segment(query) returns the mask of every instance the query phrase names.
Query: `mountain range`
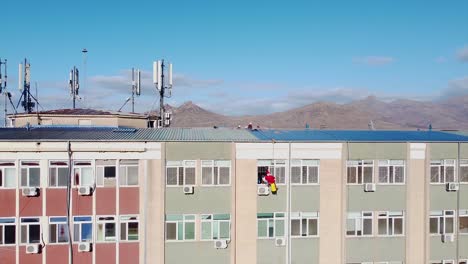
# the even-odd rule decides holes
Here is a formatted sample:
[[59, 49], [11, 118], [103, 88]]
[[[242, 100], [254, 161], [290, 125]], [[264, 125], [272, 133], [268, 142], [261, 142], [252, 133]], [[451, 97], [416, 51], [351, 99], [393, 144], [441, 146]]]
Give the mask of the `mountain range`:
[[303, 128], [307, 125], [311, 128], [334, 129], [368, 129], [369, 123], [372, 119], [375, 129], [427, 129], [431, 123], [433, 129], [452, 130], [468, 130], [468, 96], [450, 98], [437, 101], [419, 101], [400, 99], [389, 102], [381, 101], [373, 95], [363, 99], [344, 104], [340, 104], [329, 102], [317, 102], [290, 110], [263, 115], [233, 116], [222, 115], [202, 108], [190, 101], [176, 107], [167, 106], [172, 110], [173, 116], [172, 127], [235, 127], [239, 125], [245, 128], [251, 121], [254, 127], [292, 129]]

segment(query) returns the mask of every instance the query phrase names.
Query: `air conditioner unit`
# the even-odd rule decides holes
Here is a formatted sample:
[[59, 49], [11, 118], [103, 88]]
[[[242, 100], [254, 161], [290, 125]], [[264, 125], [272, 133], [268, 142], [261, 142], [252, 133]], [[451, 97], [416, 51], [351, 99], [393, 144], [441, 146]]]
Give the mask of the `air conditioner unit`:
[[38, 244], [30, 244], [26, 245], [26, 253], [29, 254], [38, 254], [40, 250], [40, 245]]
[[279, 247], [280, 246], [285, 246], [286, 244], [286, 239], [283, 237], [277, 237], [275, 240], [275, 246]]
[[91, 243], [87, 242], [83, 242], [85, 243], [79, 243], [78, 248], [78, 252], [90, 252], [92, 248], [91, 245]]
[[227, 240], [215, 240], [214, 243], [214, 248], [219, 249], [226, 249], [227, 247]]
[[260, 196], [265, 196], [269, 195], [270, 191], [269, 187], [267, 186], [259, 186], [257, 190], [257, 194]]
[[376, 184], [372, 183], [365, 183], [364, 186], [364, 191], [367, 192], [375, 192], [376, 190]]
[[450, 242], [454, 242], [455, 238], [454, 234], [443, 234], [442, 237], [442, 242], [446, 243]]
[[446, 190], [449, 191], [458, 191], [459, 189], [459, 184], [456, 182], [450, 182], [446, 183]]
[[78, 194], [83, 196], [90, 195], [91, 195], [92, 191], [92, 187], [90, 186], [80, 186], [78, 189]]
[[38, 188], [34, 187], [27, 187], [22, 189], [22, 195], [25, 196], [31, 197], [33, 196], [37, 196], [38, 194]]
[[194, 186], [184, 186], [183, 189], [184, 194], [193, 194], [194, 192]]

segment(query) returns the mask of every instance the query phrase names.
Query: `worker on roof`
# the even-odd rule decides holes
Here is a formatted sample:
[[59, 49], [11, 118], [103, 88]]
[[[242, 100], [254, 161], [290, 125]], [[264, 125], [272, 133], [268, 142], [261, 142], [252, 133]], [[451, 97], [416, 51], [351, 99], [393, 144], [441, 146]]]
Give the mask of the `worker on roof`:
[[266, 176], [264, 177], [264, 181], [267, 183], [271, 190], [272, 195], [277, 193], [277, 189], [275, 176], [270, 173], [268, 169], [266, 172]]

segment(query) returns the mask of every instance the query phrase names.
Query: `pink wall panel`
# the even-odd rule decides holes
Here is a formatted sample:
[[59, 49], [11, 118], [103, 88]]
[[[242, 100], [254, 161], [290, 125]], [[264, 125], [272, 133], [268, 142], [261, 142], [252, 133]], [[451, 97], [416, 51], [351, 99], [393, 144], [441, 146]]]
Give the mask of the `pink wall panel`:
[[53, 245], [49, 244], [46, 248], [47, 253], [46, 254], [46, 263], [64, 263], [64, 264], [68, 263], [68, 245]]
[[[92, 264], [92, 252], [78, 252], [78, 245], [76, 244], [74, 245], [73, 246], [73, 263], [76, 264]], [[106, 263], [108, 262], [104, 262], [102, 263]]]
[[[82, 196], [78, 195], [78, 191], [75, 187], [72, 191], [72, 197], [73, 195], [72, 201], [73, 215], [92, 215], [92, 205], [93, 207], [92, 200], [92, 196]], [[94, 192], [93, 195], [95, 195]]]
[[47, 189], [46, 202], [46, 215], [51, 216], [66, 216], [67, 214], [67, 190], [65, 189]]
[[0, 190], [0, 199], [1, 203], [0, 210], [0, 216], [3, 217], [11, 216], [15, 216], [16, 212], [15, 213], [16, 201], [16, 190], [11, 190], [7, 189], [9, 190]]
[[128, 243], [120, 243], [119, 246], [119, 263], [122, 264], [132, 264], [139, 263], [139, 243], [135, 242], [130, 242]]
[[20, 246], [19, 249], [19, 263], [22, 264], [42, 264], [42, 253], [40, 254], [27, 254], [26, 251], [26, 247], [24, 246]]
[[27, 216], [41, 216], [42, 214], [42, 203], [43, 195], [42, 195], [35, 197], [28, 197], [22, 196], [20, 193], [19, 200], [19, 213], [20, 217]]
[[15, 263], [16, 261], [16, 250], [15, 246], [10, 247], [12, 246], [4, 247], [2, 246], [0, 249], [0, 263]]
[[95, 243], [96, 255], [96, 263], [116, 263], [116, 244], [114, 243], [97, 243], [96, 245]]
[[115, 215], [116, 213], [116, 189], [114, 188], [101, 188], [97, 187], [95, 192], [96, 198], [96, 214], [99, 215]]
[[126, 214], [139, 214], [139, 188], [137, 187], [123, 187], [119, 189], [120, 201], [120, 213], [121, 215]]

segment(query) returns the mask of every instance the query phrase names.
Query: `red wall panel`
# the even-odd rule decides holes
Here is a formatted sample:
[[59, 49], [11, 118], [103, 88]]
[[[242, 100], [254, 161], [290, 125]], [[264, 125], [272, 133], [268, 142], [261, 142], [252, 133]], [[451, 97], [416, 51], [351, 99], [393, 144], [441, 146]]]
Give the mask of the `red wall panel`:
[[[73, 215], [92, 215], [93, 200], [92, 196], [84, 196], [78, 195], [78, 191], [75, 187], [72, 191], [72, 197], [73, 195], [72, 202], [72, 211]], [[94, 192], [93, 195], [95, 195]]]
[[98, 187], [95, 192], [96, 198], [96, 215], [115, 215], [116, 213], [116, 189], [114, 188], [102, 188]]
[[2, 246], [0, 249], [0, 263], [4, 263], [9, 264], [7, 263], [12, 263], [14, 264], [16, 261], [16, 248], [15, 246], [11, 246], [5, 247]]
[[119, 263], [122, 264], [132, 264], [139, 263], [139, 243], [135, 242], [136, 243], [130, 242], [132, 243], [120, 243], [119, 246]]
[[43, 195], [42, 195], [35, 197], [30, 197], [22, 196], [20, 193], [19, 202], [19, 213], [20, 217], [29, 216], [41, 216], [42, 214], [42, 203]]
[[26, 251], [26, 247], [24, 246], [20, 246], [19, 249], [19, 263], [22, 264], [41, 264], [42, 262], [42, 253], [40, 254], [27, 254]]
[[139, 188], [137, 187], [122, 187], [119, 191], [120, 198], [119, 203], [120, 201], [120, 213], [121, 215], [128, 214], [139, 214]]
[[2, 217], [15, 216], [16, 214], [16, 190], [13, 190], [7, 189], [5, 190], [0, 190], [0, 199], [1, 203], [0, 210], [0, 216]]
[[67, 190], [65, 189], [47, 189], [46, 202], [46, 215], [51, 216], [66, 216], [67, 214]]
[[114, 243], [97, 243], [95, 249], [96, 247], [96, 263], [116, 263], [116, 244]]
[[47, 253], [46, 254], [46, 263], [64, 263], [64, 264], [68, 263], [68, 245], [56, 245], [48, 244], [46, 248]]

